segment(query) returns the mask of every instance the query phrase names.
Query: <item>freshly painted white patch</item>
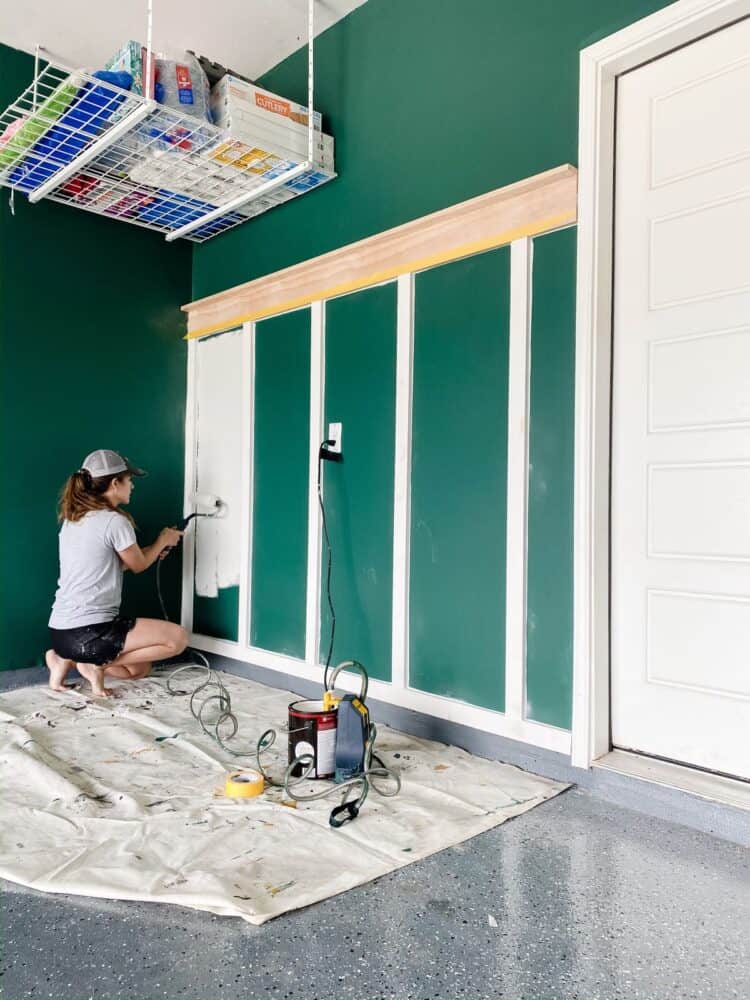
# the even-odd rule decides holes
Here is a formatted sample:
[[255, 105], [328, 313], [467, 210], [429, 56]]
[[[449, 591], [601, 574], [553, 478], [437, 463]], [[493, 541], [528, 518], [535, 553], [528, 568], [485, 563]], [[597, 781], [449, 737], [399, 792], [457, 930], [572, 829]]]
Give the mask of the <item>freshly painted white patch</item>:
[[196, 492], [217, 495], [222, 501], [221, 515], [214, 517], [200, 517], [195, 520], [195, 591], [201, 597], [217, 597], [219, 589], [239, 585], [241, 558], [239, 541], [241, 536], [242, 442], [243, 342], [242, 331], [236, 330], [200, 343], [197, 354], [196, 473]]
[[[185, 470], [183, 514], [192, 513], [191, 498], [195, 492], [197, 427], [196, 420], [196, 364], [198, 341], [188, 341], [187, 352], [186, 406], [185, 423], [185, 445], [184, 454]], [[195, 542], [195, 531], [188, 531], [184, 537], [182, 545], [182, 575], [181, 624], [187, 631], [192, 631], [193, 625], [194, 594]]]

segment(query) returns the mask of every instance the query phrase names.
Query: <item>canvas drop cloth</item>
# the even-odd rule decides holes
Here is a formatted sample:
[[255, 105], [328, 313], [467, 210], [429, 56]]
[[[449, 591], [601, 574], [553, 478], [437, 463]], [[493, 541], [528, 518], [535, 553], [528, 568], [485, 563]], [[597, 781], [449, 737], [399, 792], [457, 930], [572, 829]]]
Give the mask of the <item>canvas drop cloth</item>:
[[[337, 831], [329, 828], [328, 817], [339, 796], [293, 808], [281, 804], [282, 790], [271, 789], [258, 799], [239, 801], [216, 796], [226, 774], [240, 766], [253, 767], [253, 760], [234, 761], [200, 731], [189, 712], [187, 698], [168, 694], [162, 675], [133, 682], [110, 681], [117, 697], [92, 700], [88, 685], [73, 693], [56, 693], [37, 685], [0, 696], [0, 876], [40, 890], [105, 898], [164, 901], [224, 915], [236, 915], [253, 925], [360, 885], [498, 825], [559, 793], [566, 786], [443, 744], [420, 739], [380, 726], [377, 751], [387, 764], [400, 772], [403, 784], [399, 797], [387, 799], [371, 792], [358, 819]], [[235, 742], [248, 747], [268, 725], [283, 724], [293, 695], [223, 673], [241, 727]], [[271, 773], [282, 774], [287, 739], [283, 736], [266, 756]], [[185, 674], [178, 683], [185, 688], [193, 674]]]

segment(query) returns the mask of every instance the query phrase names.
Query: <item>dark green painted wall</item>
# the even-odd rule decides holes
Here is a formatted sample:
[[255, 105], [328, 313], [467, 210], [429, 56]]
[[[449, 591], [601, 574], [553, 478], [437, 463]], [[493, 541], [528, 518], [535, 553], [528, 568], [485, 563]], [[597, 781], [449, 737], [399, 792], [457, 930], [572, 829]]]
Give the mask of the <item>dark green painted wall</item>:
[[[186, 244], [168, 245], [156, 234], [53, 204], [29, 205], [23, 197], [15, 196], [15, 218], [9, 212], [7, 188], [0, 190], [0, 394], [4, 414], [0, 426], [0, 545], [2, 552], [0, 583], [0, 670], [41, 664], [46, 642], [46, 627], [57, 578], [56, 498], [62, 483], [92, 449], [106, 447], [121, 450], [151, 473], [137, 482], [131, 507], [142, 543], [151, 542], [158, 530], [181, 516], [183, 491], [185, 353], [183, 319], [178, 307], [190, 298], [191, 247]], [[0, 104], [4, 109], [32, 79], [33, 58], [0, 45]], [[126, 575], [123, 612], [159, 617], [153, 570], [138, 576]], [[179, 554], [174, 554], [162, 566], [165, 597], [171, 617], [179, 618]]]
[[[324, 127], [335, 136], [338, 179], [194, 250], [194, 292], [198, 297], [268, 273], [447, 206], [577, 158], [578, 66], [579, 49], [666, 5], [662, 0], [465, 0], [370, 0], [315, 40], [315, 104], [324, 113]], [[307, 49], [296, 52], [261, 79], [276, 92], [304, 103], [307, 91]]]
[[412, 426], [410, 618], [410, 686], [501, 711], [504, 705], [505, 613], [509, 282], [509, 250], [504, 248], [418, 274], [415, 280], [414, 373]]
[[256, 327], [255, 357], [253, 537], [250, 632], [253, 646], [297, 657], [305, 656], [308, 486], [309, 480], [310, 329], [310, 309], [304, 309], [258, 323]]
[[195, 633], [211, 637], [234, 641], [238, 641], [239, 591], [239, 586], [219, 589], [217, 598], [211, 598], [194, 595], [193, 614], [193, 629]]
[[575, 257], [576, 229], [570, 228], [534, 240], [531, 351], [527, 585], [527, 717], [564, 728], [570, 728], [572, 705], [573, 586], [573, 514], [575, 299]]
[[[372, 678], [391, 680], [391, 626], [393, 571], [393, 502], [395, 418], [396, 287], [394, 283], [330, 301], [326, 306], [325, 427], [331, 422], [342, 422], [343, 461], [322, 463], [324, 498], [333, 554], [332, 595], [337, 619], [333, 662], [354, 658], [364, 664]], [[324, 546], [320, 656], [325, 663], [330, 639], [330, 615], [325, 594], [326, 555]]]

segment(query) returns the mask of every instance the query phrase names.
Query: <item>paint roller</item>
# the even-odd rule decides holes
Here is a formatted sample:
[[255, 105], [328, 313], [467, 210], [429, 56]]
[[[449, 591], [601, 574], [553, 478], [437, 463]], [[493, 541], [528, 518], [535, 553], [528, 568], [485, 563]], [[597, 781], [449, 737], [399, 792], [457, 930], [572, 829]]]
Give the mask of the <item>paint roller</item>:
[[184, 517], [176, 526], [178, 530], [184, 531], [193, 518], [202, 517], [216, 517], [221, 515], [225, 510], [225, 505], [219, 497], [208, 494], [202, 494], [198, 493], [191, 496], [191, 501], [196, 510], [192, 513]]
[[[184, 532], [192, 519], [199, 517], [220, 517], [226, 512], [226, 506], [222, 500], [216, 496], [208, 494], [193, 494], [190, 498], [194, 507], [199, 508], [205, 508], [202, 510], [196, 510], [192, 513], [182, 518], [175, 527], [179, 531]], [[168, 553], [173, 550], [171, 546], [163, 550], [161, 558], [165, 558]]]

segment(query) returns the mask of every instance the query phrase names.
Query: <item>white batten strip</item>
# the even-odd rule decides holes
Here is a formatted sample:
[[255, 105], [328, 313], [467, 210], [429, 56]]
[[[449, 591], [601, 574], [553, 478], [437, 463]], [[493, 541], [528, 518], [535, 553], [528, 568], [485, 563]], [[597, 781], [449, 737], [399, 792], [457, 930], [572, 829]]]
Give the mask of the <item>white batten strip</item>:
[[506, 607], [505, 692], [505, 714], [508, 719], [522, 719], [525, 715], [527, 539], [530, 347], [532, 239], [525, 238], [511, 243], [510, 278], [509, 371], [507, 463]]
[[[369, 697], [390, 705], [414, 711], [490, 733], [568, 755], [571, 741], [570, 732], [522, 719], [508, 719], [504, 714], [481, 708], [459, 701], [409, 689], [402, 690], [382, 681], [371, 679], [368, 688]], [[312, 666], [304, 661], [272, 652], [200, 635], [192, 635], [191, 643], [195, 648], [297, 678], [321, 682], [322, 665]], [[337, 680], [337, 688], [354, 692], [359, 690], [359, 676], [354, 674], [341, 674]]]
[[240, 407], [241, 429], [240, 441], [241, 451], [241, 513], [240, 536], [240, 572], [239, 595], [238, 634], [240, 642], [250, 642], [250, 603], [252, 571], [252, 523], [254, 459], [253, 449], [254, 439], [254, 407], [255, 385], [254, 369], [255, 349], [255, 323], [245, 323], [243, 327], [241, 353], [242, 374]]
[[392, 686], [396, 689], [405, 689], [408, 684], [409, 629], [411, 456], [414, 328], [414, 275], [409, 273], [399, 276], [397, 284], [397, 339], [396, 362], [395, 441], [393, 579], [392, 606]]
[[[197, 383], [197, 343], [188, 341], [187, 370], [184, 467], [185, 465], [183, 509], [184, 517], [193, 511], [192, 498], [196, 491], [197, 451], [196, 391]], [[195, 553], [195, 530], [185, 532], [182, 544], [182, 563], [181, 624], [189, 632], [193, 630], [193, 620]]]
[[308, 526], [306, 633], [305, 651], [307, 664], [317, 666], [319, 659], [321, 579], [321, 536], [320, 513], [317, 491], [318, 459], [319, 448], [324, 436], [325, 338], [325, 302], [319, 301], [311, 304], [310, 407]]

